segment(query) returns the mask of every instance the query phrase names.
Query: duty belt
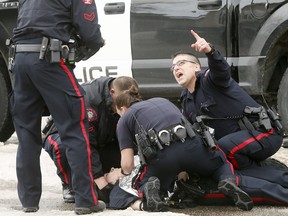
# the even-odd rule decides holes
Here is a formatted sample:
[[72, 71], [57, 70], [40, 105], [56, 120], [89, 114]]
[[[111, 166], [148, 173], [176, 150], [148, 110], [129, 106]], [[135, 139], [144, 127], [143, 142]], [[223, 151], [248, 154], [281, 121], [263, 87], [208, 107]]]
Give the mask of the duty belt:
[[15, 51], [16, 53], [23, 52], [40, 52], [41, 48], [41, 44], [19, 44], [15, 45]]
[[161, 130], [158, 133], [158, 137], [160, 141], [164, 144], [169, 146], [171, 142], [178, 141], [176, 140], [181, 140], [183, 143], [185, 140], [187, 135], [186, 132], [186, 128], [183, 126], [179, 124], [177, 124]]
[[39, 53], [39, 60], [43, 60], [47, 52], [49, 52], [51, 57], [50, 58], [51, 63], [59, 63], [61, 58], [62, 59], [70, 64], [74, 64], [75, 62], [75, 48], [73, 47], [69, 47], [69, 44], [63, 44], [62, 41], [58, 40], [59, 39], [43, 37], [42, 39], [42, 43], [40, 44], [21, 44], [11, 45], [11, 42], [9, 47], [13, 49], [13, 45], [14, 47], [14, 53], [28, 52], [32, 53], [34, 52]]
[[180, 140], [183, 142], [184, 142], [187, 136], [191, 138], [195, 137], [195, 134], [194, 129], [190, 122], [184, 117], [186, 116], [182, 116], [181, 119], [181, 123], [175, 125], [171, 125], [170, 127], [160, 130], [157, 135], [158, 135], [159, 140], [164, 144], [166, 145], [170, 145], [170, 142]]

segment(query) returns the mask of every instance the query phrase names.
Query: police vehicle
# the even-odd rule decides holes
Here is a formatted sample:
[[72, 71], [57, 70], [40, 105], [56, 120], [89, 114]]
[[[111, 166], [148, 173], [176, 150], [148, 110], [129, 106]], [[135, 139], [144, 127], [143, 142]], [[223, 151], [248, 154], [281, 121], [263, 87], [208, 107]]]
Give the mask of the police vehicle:
[[[232, 76], [249, 94], [264, 103], [263, 98], [270, 106], [274, 105], [281, 115], [283, 125], [288, 129], [288, 12], [288, 0], [190, 0], [102, 0], [96, 2], [103, 37], [106, 41], [106, 45], [97, 53], [88, 60], [77, 63], [75, 71], [78, 81], [82, 83], [101, 76], [119, 76], [124, 75], [134, 77], [139, 83], [142, 93], [146, 98], [156, 96], [165, 97], [175, 101], [179, 98], [181, 89], [174, 79], [169, 69], [171, 62], [171, 55], [178, 50], [191, 51], [190, 45], [195, 41], [190, 33], [191, 28], [211, 43], [226, 57], [228, 62], [232, 67]], [[0, 128], [0, 142], [8, 139], [14, 131], [8, 104], [8, 96], [13, 88], [11, 75], [7, 70], [7, 59], [8, 51], [4, 41], [11, 36], [16, 23], [18, 2], [14, 0], [0, 0]], [[200, 58], [203, 68], [207, 67], [206, 56], [197, 54]]]

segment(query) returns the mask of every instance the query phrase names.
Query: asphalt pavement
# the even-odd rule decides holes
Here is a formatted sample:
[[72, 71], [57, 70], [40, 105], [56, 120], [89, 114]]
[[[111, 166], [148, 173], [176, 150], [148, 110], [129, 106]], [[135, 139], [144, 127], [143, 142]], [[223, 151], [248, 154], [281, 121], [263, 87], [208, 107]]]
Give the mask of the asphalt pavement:
[[[45, 151], [42, 152], [41, 157], [41, 162], [43, 191], [40, 203], [40, 210], [35, 213], [23, 213], [21, 210], [21, 205], [19, 201], [16, 188], [17, 183], [15, 163], [18, 139], [15, 133], [6, 143], [0, 143], [0, 156], [1, 160], [0, 171], [0, 215], [7, 216], [37, 215], [42, 216], [55, 215], [59, 216], [64, 215], [66, 216], [75, 215], [74, 210], [74, 204], [68, 204], [64, 203], [62, 197], [61, 184], [57, 175], [55, 167], [51, 159]], [[135, 211], [129, 208], [125, 210], [106, 210], [103, 212], [94, 214], [106, 216], [112, 215], [135, 216], [147, 215], [151, 216], [155, 215], [176, 216], [190, 215], [205, 216], [244, 216], [248, 215], [263, 216], [288, 216], [288, 207], [270, 206], [255, 206], [252, 210], [247, 212], [240, 210], [233, 206], [197, 206], [197, 207], [186, 209], [171, 209], [171, 212], [159, 213], [151, 213]], [[279, 151], [274, 157], [288, 165], [288, 148], [281, 148]]]

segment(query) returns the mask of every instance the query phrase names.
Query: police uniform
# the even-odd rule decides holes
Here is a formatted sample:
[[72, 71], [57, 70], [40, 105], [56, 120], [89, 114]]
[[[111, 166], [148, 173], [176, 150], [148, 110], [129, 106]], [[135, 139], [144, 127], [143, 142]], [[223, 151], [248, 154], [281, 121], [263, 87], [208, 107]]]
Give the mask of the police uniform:
[[[116, 127], [119, 117], [120, 116], [112, 111], [112, 98], [109, 92], [110, 88], [109, 87], [111, 83], [115, 78], [107, 77], [100, 77], [82, 85], [86, 93], [84, 97], [89, 121], [89, 138], [92, 162], [92, 173], [94, 179], [101, 177], [105, 173], [109, 172], [112, 167], [120, 167], [120, 158], [121, 160], [120, 152], [116, 135]], [[69, 165], [66, 158], [66, 147], [62, 143], [58, 133], [55, 130], [48, 134], [44, 142], [44, 147], [54, 161], [57, 168], [57, 174], [65, 184], [71, 185], [70, 177], [71, 173]]]
[[[225, 155], [220, 151], [210, 151], [203, 143], [199, 135], [192, 138], [187, 137], [184, 142], [177, 140], [172, 140], [169, 146], [163, 145], [164, 146], [163, 150], [158, 150], [156, 157], [151, 159], [141, 175], [140, 187], [152, 176], [156, 176], [161, 181], [161, 191], [165, 192], [165, 191], [169, 190], [177, 174], [184, 170], [191, 172], [195, 172], [202, 176], [212, 176], [217, 182], [228, 178], [232, 179], [236, 182], [239, 182], [234, 175], [232, 165], [225, 159]], [[174, 104], [163, 98], [153, 98], [148, 100], [134, 103], [128, 109], [118, 122], [117, 130], [117, 134], [120, 150], [131, 148], [135, 149], [134, 140], [134, 135], [139, 133], [141, 128], [147, 131], [152, 128], [156, 131], [156, 133], [173, 125], [180, 124], [182, 115], [178, 108]]]
[[82, 85], [87, 94], [84, 97], [86, 104], [89, 121], [89, 139], [91, 147], [92, 155], [92, 169], [94, 178], [97, 178], [110, 171], [111, 167], [120, 167], [120, 161], [121, 157], [118, 142], [116, 135], [116, 126], [119, 119], [119, 115], [112, 110], [112, 98], [110, 94], [110, 84], [116, 78], [106, 77], [100, 77]]
[[75, 193], [76, 207], [91, 207], [98, 204], [91, 168], [90, 150], [88, 136], [88, 124], [82, 88], [78, 83], [73, 73], [74, 65], [67, 64], [63, 58], [58, 58], [59, 63], [51, 63], [53, 46], [46, 50], [43, 59], [39, 59], [42, 40], [44, 36], [60, 41], [64, 44], [68, 44], [70, 39], [76, 34], [80, 36], [83, 43], [96, 53], [103, 44], [94, 1], [64, 1], [54, 0], [50, 1], [40, 0], [20, 0], [17, 26], [14, 30], [13, 40], [16, 45], [16, 51], [14, 65], [12, 70], [14, 78], [14, 91], [11, 101], [11, 109], [19, 142], [16, 166], [18, 182], [18, 192], [19, 198], [24, 208], [32, 207], [36, 210], [39, 204], [42, 189], [41, 184], [40, 155], [42, 147], [41, 130], [41, 116], [46, 104], [59, 131], [63, 144], [67, 149], [67, 156], [72, 173], [73, 189]]
[[209, 116], [204, 120], [205, 124], [215, 129], [215, 136], [217, 143], [226, 154], [228, 158], [235, 168], [239, 169], [249, 167], [256, 162], [264, 160], [278, 151], [281, 146], [283, 138], [277, 132], [275, 128], [266, 131], [262, 125], [255, 129], [249, 130], [241, 130], [238, 121], [244, 117], [244, 110], [246, 106], [258, 108], [261, 106], [245, 92], [231, 77], [230, 66], [217, 50], [211, 55], [207, 54], [208, 60], [209, 70], [196, 74], [197, 78], [195, 86], [195, 91], [191, 94], [186, 88], [181, 95], [181, 101], [184, 115], [188, 118], [191, 123], [196, 122], [196, 116]]
[[[254, 167], [243, 170], [235, 170], [235, 173], [238, 177], [240, 182], [239, 187], [249, 195], [253, 201], [255, 205], [269, 205], [288, 206], [288, 189], [287, 166], [286, 166], [271, 163], [259, 166], [256, 170]], [[194, 202], [199, 205], [228, 205], [232, 202], [226, 198], [217, 188], [217, 182], [213, 181], [211, 178], [198, 176], [194, 177], [191, 175], [188, 181], [184, 182], [186, 186], [178, 187], [175, 193], [176, 197], [171, 198], [178, 202], [180, 195], [183, 202], [187, 198], [194, 198]], [[203, 190], [204, 195], [197, 194], [188, 187], [193, 184], [195, 189], [195, 183], [199, 189]], [[272, 172], [274, 176], [269, 176]]]

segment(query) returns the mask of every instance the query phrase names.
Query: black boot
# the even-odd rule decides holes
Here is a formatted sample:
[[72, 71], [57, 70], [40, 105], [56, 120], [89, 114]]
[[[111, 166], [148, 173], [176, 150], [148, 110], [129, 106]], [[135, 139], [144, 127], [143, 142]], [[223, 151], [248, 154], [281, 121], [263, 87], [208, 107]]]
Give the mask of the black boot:
[[143, 209], [146, 211], [157, 212], [161, 212], [168, 211], [168, 206], [162, 200], [160, 197], [159, 192], [160, 194], [160, 181], [158, 178], [154, 177], [150, 177], [144, 187], [145, 200], [148, 202], [144, 203]]
[[83, 215], [90, 214], [96, 212], [100, 212], [104, 210], [105, 208], [106, 210], [106, 205], [102, 200], [98, 200], [98, 204], [96, 206], [88, 207], [75, 207], [75, 211], [74, 209], [75, 214], [79, 215]]
[[219, 182], [218, 187], [219, 191], [228, 197], [233, 199], [234, 202], [237, 207], [243, 210], [245, 210], [247, 211], [252, 209], [254, 205], [253, 202], [247, 193], [246, 193], [242, 190], [230, 179], [226, 179]]
[[23, 207], [23, 212], [28, 213], [33, 213], [38, 211], [39, 209], [38, 205], [37, 207]]

